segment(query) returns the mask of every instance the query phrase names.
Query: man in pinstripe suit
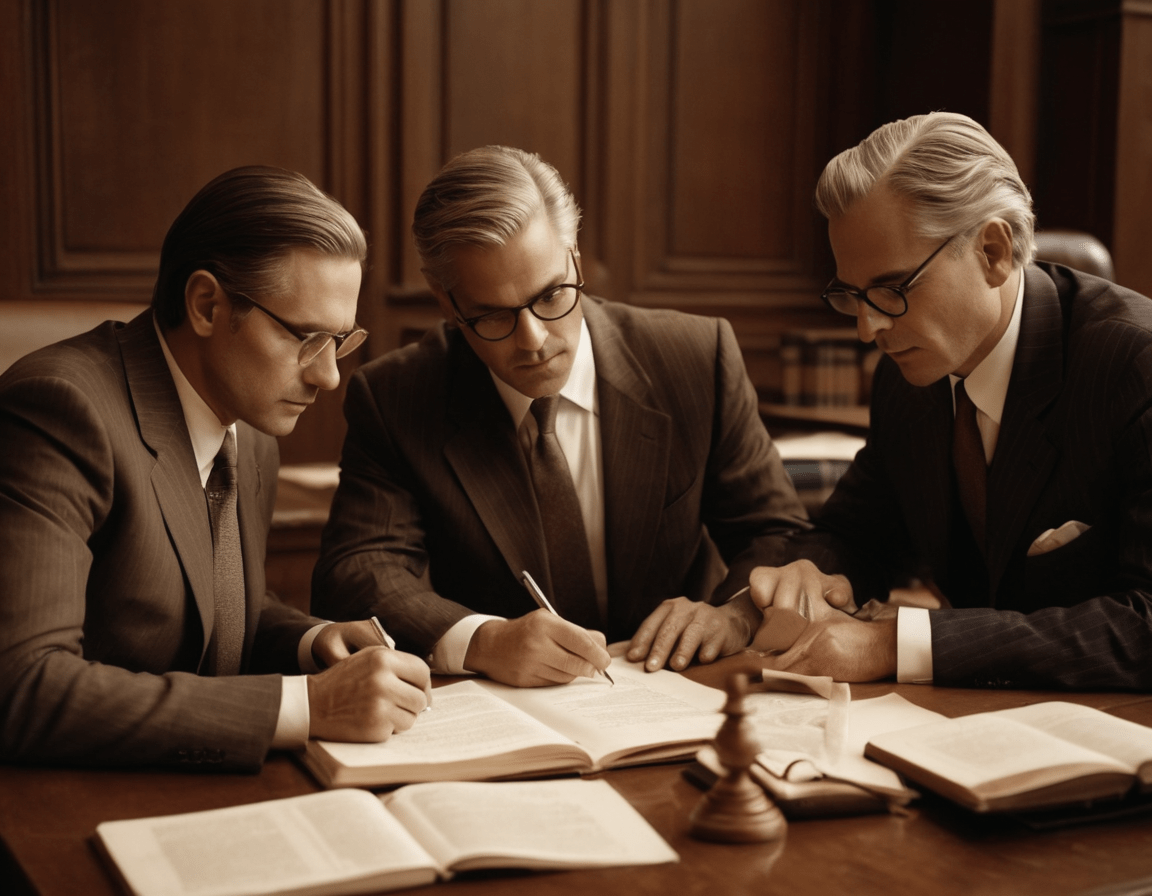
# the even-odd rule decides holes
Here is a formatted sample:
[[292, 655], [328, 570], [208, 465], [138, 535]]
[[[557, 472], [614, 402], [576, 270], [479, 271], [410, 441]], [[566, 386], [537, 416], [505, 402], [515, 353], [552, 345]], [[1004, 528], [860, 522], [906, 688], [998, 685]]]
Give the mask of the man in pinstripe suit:
[[[816, 521], [816, 531], [797, 539], [788, 567], [756, 570], [752, 594], [759, 605], [793, 608], [809, 603], [813, 620], [778, 664], [782, 668], [858, 681], [897, 675], [900, 680], [963, 686], [1148, 689], [1152, 683], [1152, 300], [1112, 283], [1056, 265], [1034, 262], [1032, 201], [1010, 158], [980, 125], [963, 115], [935, 113], [889, 124], [829, 163], [817, 187], [817, 204], [827, 217], [838, 273], [823, 297], [833, 309], [855, 316], [860, 336], [886, 352], [874, 379], [870, 437]], [[940, 609], [868, 605], [869, 622], [838, 611], [879, 598], [915, 578], [934, 592]]]
[[[279, 471], [276, 435], [287, 434], [320, 390], [338, 385], [337, 357], [364, 339], [354, 320], [366, 246], [362, 232], [347, 211], [298, 174], [268, 167], [227, 171], [200, 191], [175, 221], [164, 243], [152, 307], [127, 324], [112, 322], [21, 359], [0, 378], [0, 758], [9, 761], [105, 765], [163, 765], [220, 770], [256, 768], [271, 747], [302, 747], [309, 736], [376, 741], [409, 726], [426, 703], [428, 669], [421, 659], [382, 648], [369, 622], [328, 626], [280, 603], [264, 589], [265, 548]], [[217, 470], [232, 463], [234, 488], [214, 485], [217, 505], [234, 494], [236, 512], [227, 523], [206, 502], [206, 484]], [[236, 535], [213, 543], [227, 525]]]
[[[426, 277], [446, 320], [419, 343], [368, 363], [350, 381], [345, 411], [349, 424], [341, 475], [314, 580], [313, 606], [333, 618], [354, 619], [378, 614], [404, 647], [431, 659], [434, 670], [473, 672], [516, 685], [550, 684], [593, 673], [609, 662], [604, 641], [637, 636], [629, 657], [681, 669], [697, 652], [704, 662], [745, 646], [761, 616], [747, 598], [714, 607], [742, 587], [755, 564], [773, 561], [780, 533], [803, 524], [804, 512], [762, 423], [731, 327], [725, 321], [636, 308], [585, 297], [576, 237], [580, 211], [556, 171], [534, 155], [505, 147], [485, 147], [453, 159], [425, 190], [416, 210], [414, 230]], [[555, 429], [578, 501], [579, 527], [561, 546], [546, 544], [544, 520], [550, 509], [538, 502], [527, 456], [540, 428], [528, 410], [536, 398], [560, 394]], [[539, 609], [520, 579], [525, 570], [554, 596], [558, 555], [579, 551], [589, 554], [588, 629]]]

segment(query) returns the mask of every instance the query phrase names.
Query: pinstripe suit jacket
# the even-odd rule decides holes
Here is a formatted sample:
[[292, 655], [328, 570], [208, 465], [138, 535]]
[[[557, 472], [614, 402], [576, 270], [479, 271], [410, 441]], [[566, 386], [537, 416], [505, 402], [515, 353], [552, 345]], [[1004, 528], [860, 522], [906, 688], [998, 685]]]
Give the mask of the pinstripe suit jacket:
[[[536, 608], [519, 580], [521, 570], [547, 570], [543, 534], [529, 472], [511, 420], [485, 368], [456, 329], [440, 325], [420, 342], [364, 365], [350, 380], [345, 410], [349, 429], [343, 452], [341, 477], [314, 579], [313, 611], [339, 619], [380, 615], [402, 648], [424, 655], [457, 620], [474, 611], [514, 618]], [[758, 415], [756, 399], [730, 326], [725, 321], [585, 299], [583, 305], [595, 356], [602, 444], [608, 574], [608, 640], [628, 638], [663, 598], [684, 595], [698, 600], [727, 595], [745, 584], [751, 567], [777, 559], [778, 533], [803, 523], [804, 512]]]
[[[279, 711], [280, 676], [200, 677], [213, 617], [212, 548], [208, 511], [181, 407], [148, 311], [127, 324], [106, 322], [94, 330], [24, 357], [0, 377], [0, 756], [8, 760], [102, 765], [153, 764], [203, 765], [212, 769], [258, 767], [269, 747]], [[247, 596], [246, 670], [297, 671], [295, 648], [311, 621], [266, 595], [263, 566], [278, 466], [276, 440], [238, 424], [238, 504]]]
[[[1118, 286], [1063, 267], [1041, 264], [1027, 267], [1020, 335], [987, 488], [987, 586], [975, 588], [960, 556], [968, 530], [961, 526], [951, 465], [952, 402], [947, 378], [925, 389], [909, 385], [886, 357], [876, 372], [869, 439], [819, 517], [806, 550], [823, 568], [848, 573], [860, 598], [881, 597], [905, 574], [934, 579], [956, 609], [931, 612], [934, 677], [937, 684], [978, 686], [1147, 689], [1152, 686], [1152, 300]], [[1026, 554], [1037, 536], [1072, 519], [1091, 525], [1090, 530], [1061, 548], [1033, 557]]]

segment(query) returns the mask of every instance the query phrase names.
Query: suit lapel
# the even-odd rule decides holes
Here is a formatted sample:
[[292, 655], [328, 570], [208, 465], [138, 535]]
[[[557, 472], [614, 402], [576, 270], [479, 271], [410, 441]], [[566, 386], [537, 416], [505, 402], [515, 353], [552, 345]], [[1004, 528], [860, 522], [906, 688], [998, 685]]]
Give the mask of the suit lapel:
[[156, 461], [151, 478], [154, 490], [174, 547], [193, 593], [205, 633], [212, 630], [214, 612], [211, 531], [206, 502], [181, 405], [152, 322], [151, 309], [139, 315], [118, 332], [128, 386], [142, 440], [154, 454]]
[[[929, 564], [932, 569], [946, 569], [948, 565], [948, 546], [952, 493], [952, 458], [951, 454], [952, 414], [950, 381], [946, 378], [926, 388], [908, 387], [894, 430], [901, 434], [898, 443], [907, 445], [909, 453], [900, 466], [905, 470], [922, 470], [922, 476], [915, 479], [915, 491], [905, 503], [909, 529], [914, 540], [926, 548], [930, 555]], [[898, 469], [895, 474], [899, 478], [902, 472]]]
[[662, 515], [670, 453], [671, 417], [655, 408], [650, 380], [622, 339], [620, 333], [598, 304], [586, 301], [584, 311], [591, 337], [595, 360], [600, 413], [605, 519], [605, 538], [610, 589], [608, 605], [610, 620], [629, 594], [643, 591], [642, 571], [648, 569]]
[[1035, 266], [1025, 268], [1025, 286], [1020, 333], [1004, 408], [1000, 433], [988, 477], [988, 559], [990, 594], [995, 594], [1000, 580], [1036, 502], [1043, 491], [1056, 463], [1058, 452], [1040, 417], [1060, 393], [1063, 383], [1063, 318], [1058, 294], [1052, 281]]
[[244, 657], [248, 657], [258, 624], [266, 585], [263, 565], [267, 546], [267, 531], [260, 508], [261, 495], [264, 487], [262, 470], [256, 460], [254, 446], [259, 435], [252, 427], [242, 422], [237, 422], [237, 446], [238, 454], [237, 485], [238, 519], [244, 570], [246, 607]]
[[547, 593], [552, 593], [542, 526], [528, 467], [509, 414], [493, 383], [486, 367], [474, 354], [457, 331], [449, 331], [449, 416], [452, 427], [445, 444], [445, 455], [478, 515], [517, 580], [523, 570], [529, 570]]

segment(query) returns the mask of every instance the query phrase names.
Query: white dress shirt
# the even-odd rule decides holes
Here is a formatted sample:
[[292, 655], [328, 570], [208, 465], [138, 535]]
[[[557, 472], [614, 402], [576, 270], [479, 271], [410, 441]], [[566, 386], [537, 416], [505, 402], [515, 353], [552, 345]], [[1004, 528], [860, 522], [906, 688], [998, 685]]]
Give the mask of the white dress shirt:
[[[1019, 282], [1013, 313], [1007, 328], [996, 345], [964, 380], [967, 394], [977, 409], [977, 425], [981, 434], [986, 461], [991, 464], [997, 442], [1007, 390], [1009, 385], [1020, 328], [1024, 287], [1024, 269], [1018, 269]], [[897, 681], [908, 683], [931, 683], [933, 679], [930, 615], [926, 608], [899, 607], [897, 621]], [[953, 395], [953, 405], [955, 414], [955, 384], [962, 378], [949, 374]]]
[[[180, 369], [169, 349], [162, 333], [154, 319], [154, 325], [180, 400], [200, 475], [201, 485], [205, 487], [226, 432], [230, 429], [236, 437], [236, 426], [224, 427], [211, 409], [197, 392]], [[310, 722], [310, 716], [305, 675], [283, 676], [280, 709], [272, 746], [279, 749], [302, 748], [307, 744]], [[312, 642], [323, 625], [318, 625], [306, 632], [298, 648], [298, 658], [301, 669], [307, 672], [319, 671], [311, 652]]]
[[[586, 322], [582, 321], [578, 347], [568, 379], [561, 391], [556, 420], [556, 436], [569, 466], [582, 514], [589, 547], [598, 607], [602, 616], [606, 615], [607, 587], [602, 460], [598, 400], [594, 354]], [[463, 664], [472, 635], [486, 621], [503, 618], [484, 614], [474, 614], [460, 620], [448, 630], [436, 644], [428, 661], [434, 672], [453, 674], [466, 673]], [[538, 433], [535, 419], [529, 412], [532, 401], [490, 372], [494, 383], [509, 412], [524, 445], [531, 445]]]

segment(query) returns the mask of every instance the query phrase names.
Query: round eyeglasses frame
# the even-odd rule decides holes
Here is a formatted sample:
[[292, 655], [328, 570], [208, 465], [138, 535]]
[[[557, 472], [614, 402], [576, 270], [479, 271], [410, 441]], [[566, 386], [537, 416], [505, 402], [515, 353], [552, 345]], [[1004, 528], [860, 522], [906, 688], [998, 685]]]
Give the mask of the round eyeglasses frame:
[[[875, 285], [862, 290], [851, 287], [834, 278], [821, 295], [821, 299], [828, 307], [837, 312], [849, 316], [856, 316], [859, 311], [859, 304], [861, 300], [870, 307], [887, 317], [896, 318], [903, 316], [908, 310], [907, 292], [933, 259], [955, 238], [954, 234], [942, 244], [899, 285]], [[902, 308], [898, 311], [889, 310], [879, 305], [868, 297], [868, 293], [874, 290], [883, 290], [898, 295], [902, 303]]]
[[[574, 284], [562, 284], [550, 287], [521, 305], [510, 308], [504, 308], [469, 318], [464, 317], [451, 291], [446, 291], [456, 315], [457, 323], [468, 326], [480, 339], [491, 342], [501, 341], [511, 336], [517, 328], [521, 311], [527, 310], [538, 319], [547, 322], [563, 319], [578, 306], [585, 284], [577, 257], [571, 248], [569, 254], [575, 268], [578, 282]], [[565, 289], [575, 290], [575, 296], [571, 306], [561, 313], [549, 318], [536, 307], [538, 303]], [[505, 334], [498, 336], [487, 336], [477, 328], [488, 322], [495, 322], [507, 315], [511, 315], [512, 324]]]
[[335, 342], [335, 358], [340, 359], [346, 357], [362, 345], [369, 333], [357, 324], [348, 333], [338, 334], [322, 331], [305, 332], [280, 317], [257, 301], [242, 293], [231, 291], [230, 296], [240, 298], [257, 308], [301, 342], [297, 359], [300, 366], [305, 367], [314, 361], [327, 346], [329, 342]]

